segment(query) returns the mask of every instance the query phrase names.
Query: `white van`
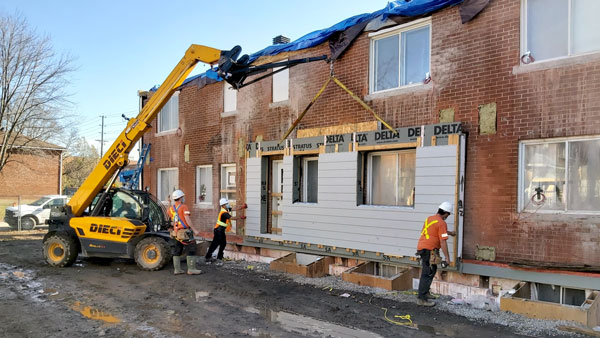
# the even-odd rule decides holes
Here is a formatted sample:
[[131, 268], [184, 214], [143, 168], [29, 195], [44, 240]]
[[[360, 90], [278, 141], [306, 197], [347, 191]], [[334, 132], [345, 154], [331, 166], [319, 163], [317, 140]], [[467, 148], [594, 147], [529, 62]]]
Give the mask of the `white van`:
[[[67, 196], [63, 195], [46, 195], [34, 202], [27, 204], [20, 205], [21, 214], [21, 230], [29, 230], [41, 226], [46, 226], [46, 221], [50, 215], [50, 208], [53, 206], [64, 206], [67, 202]], [[6, 207], [4, 222], [5, 221], [13, 229], [18, 229], [18, 224], [19, 206]]]

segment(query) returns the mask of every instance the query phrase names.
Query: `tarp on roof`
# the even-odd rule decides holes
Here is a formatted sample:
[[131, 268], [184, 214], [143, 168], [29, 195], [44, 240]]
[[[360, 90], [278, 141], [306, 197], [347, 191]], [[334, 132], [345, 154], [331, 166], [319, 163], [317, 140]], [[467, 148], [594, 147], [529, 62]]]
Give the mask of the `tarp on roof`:
[[396, 0], [388, 3], [386, 7], [378, 11], [371, 13], [360, 14], [344, 20], [328, 28], [311, 32], [296, 40], [286, 44], [273, 45], [250, 55], [250, 62], [251, 62], [262, 56], [275, 55], [284, 52], [294, 51], [309, 48], [319, 45], [327, 40], [334, 33], [343, 31], [355, 25], [377, 18], [384, 21], [391, 16], [398, 16], [413, 17], [425, 15], [445, 7], [452, 6], [463, 2], [463, 0]]
[[[378, 30], [387, 26], [404, 23], [418, 17], [425, 16], [444, 8], [461, 4], [460, 13], [462, 22], [466, 23], [472, 19], [487, 6], [490, 0], [396, 0], [388, 3], [385, 8], [371, 13], [360, 14], [344, 20], [328, 28], [311, 32], [287, 44], [272, 45], [250, 55], [250, 63], [262, 56], [271, 56], [286, 52], [296, 51], [317, 46], [328, 40], [330, 40], [331, 58], [336, 60], [363, 30]], [[182, 87], [193, 84], [203, 87], [208, 84], [222, 80], [213, 69], [204, 73], [188, 78], [183, 82]]]

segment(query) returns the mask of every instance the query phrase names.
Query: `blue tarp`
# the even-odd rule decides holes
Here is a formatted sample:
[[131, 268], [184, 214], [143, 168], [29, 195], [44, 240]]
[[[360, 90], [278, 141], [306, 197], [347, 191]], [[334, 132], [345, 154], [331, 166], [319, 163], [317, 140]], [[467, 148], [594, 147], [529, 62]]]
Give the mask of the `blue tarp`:
[[249, 56], [251, 62], [262, 56], [275, 55], [284, 52], [294, 51], [308, 48], [316, 46], [324, 42], [333, 34], [337, 32], [343, 31], [350, 27], [360, 23], [374, 19], [381, 16], [381, 20], [384, 21], [391, 16], [400, 16], [411, 17], [425, 15], [434, 11], [463, 2], [463, 0], [398, 0], [389, 2], [385, 8], [372, 13], [368, 13], [357, 15], [342, 21], [328, 28], [311, 32], [296, 40], [286, 44], [272, 45]]
[[[285, 44], [272, 45], [250, 55], [250, 63], [262, 56], [270, 56], [285, 52], [301, 50], [319, 45], [327, 40], [332, 34], [343, 31], [357, 24], [376, 19], [384, 21], [391, 16], [396, 16], [413, 17], [425, 15], [440, 9], [462, 3], [465, 0], [399, 0], [389, 2], [384, 9], [371, 13], [360, 14], [344, 20], [328, 28], [309, 33], [289, 43]], [[211, 70], [206, 72], [189, 78], [184, 81], [183, 86], [196, 79], [205, 77], [209, 80], [215, 81], [222, 81], [215, 71]], [[155, 85], [151, 90], [157, 90]]]

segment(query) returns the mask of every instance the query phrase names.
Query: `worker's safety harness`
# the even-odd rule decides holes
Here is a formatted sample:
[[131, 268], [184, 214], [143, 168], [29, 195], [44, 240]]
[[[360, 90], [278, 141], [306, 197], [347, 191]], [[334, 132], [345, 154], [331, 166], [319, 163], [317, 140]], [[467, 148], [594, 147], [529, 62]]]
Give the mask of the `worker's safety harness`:
[[187, 224], [186, 225], [184, 220], [180, 218], [178, 211], [182, 204], [179, 204], [179, 206], [171, 206], [170, 211], [172, 213], [173, 229], [171, 232], [171, 237], [172, 237], [179, 241], [183, 244], [188, 244], [193, 238], [193, 233]]

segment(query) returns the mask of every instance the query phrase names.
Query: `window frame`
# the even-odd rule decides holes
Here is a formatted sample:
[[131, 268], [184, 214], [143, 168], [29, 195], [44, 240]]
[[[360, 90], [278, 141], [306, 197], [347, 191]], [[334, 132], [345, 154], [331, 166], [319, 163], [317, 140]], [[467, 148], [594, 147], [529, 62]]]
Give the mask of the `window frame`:
[[[366, 180], [366, 184], [364, 184], [365, 194], [363, 204], [358, 205], [362, 205], [378, 207], [399, 208], [415, 209], [414, 189], [413, 185], [413, 205], [399, 205], [377, 204], [373, 204], [373, 198], [372, 196], [373, 190], [372, 186], [373, 180], [372, 157], [383, 154], [392, 154], [408, 153], [410, 152], [415, 154], [415, 187], [416, 185], [416, 148], [405, 148], [401, 149], [395, 149], [366, 152], [362, 155], [366, 157], [365, 162]], [[396, 181], [395, 184], [395, 196], [398, 200], [398, 182]], [[396, 167], [399, 168], [399, 155], [396, 158]], [[396, 178], [397, 181], [398, 176]]]
[[[175, 180], [177, 184], [176, 190], [179, 186], [179, 172], [178, 167], [170, 167], [168, 168], [158, 168], [157, 171], [157, 182], [156, 180], [157, 188], [157, 192], [156, 196], [157, 200], [158, 200], [164, 204], [168, 204], [169, 200], [161, 200], [160, 197], [162, 192], [161, 187], [161, 172], [166, 171], [175, 171], [176, 175], [176, 179]], [[171, 191], [167, 194], [170, 195]]]
[[[555, 138], [549, 138], [530, 140], [523, 140], [519, 142], [518, 178], [517, 196], [518, 194], [517, 210], [518, 213], [562, 214], [581, 215], [600, 215], [600, 210], [595, 211], [583, 210], [569, 209], [569, 204], [568, 197], [570, 187], [569, 186], [569, 157], [570, 155], [569, 142], [600, 140], [600, 135], [594, 136], [565, 137]], [[526, 202], [523, 198], [523, 194], [525, 187], [524, 171], [525, 167], [525, 146], [530, 145], [557, 144], [555, 143], [565, 143], [565, 182], [563, 190], [563, 195], [565, 196], [564, 203], [565, 206], [563, 210], [542, 210], [541, 208], [536, 210], [525, 210]]]
[[399, 35], [399, 49], [401, 52], [402, 46], [401, 33], [429, 26], [429, 74], [431, 74], [432, 31], [432, 24], [431, 17], [427, 17], [425, 18], [419, 19], [400, 25], [389, 28], [376, 32], [368, 34], [369, 40], [369, 94], [382, 93], [395, 90], [425, 85], [423, 82], [403, 85], [400, 84], [401, 80], [401, 67], [403, 55], [399, 52], [399, 58], [398, 62], [399, 66], [399, 83], [398, 87], [375, 91], [375, 68], [374, 49], [375, 41], [395, 35]]
[[[179, 127], [179, 101], [180, 91], [175, 91], [171, 97], [167, 102], [161, 109], [157, 115], [157, 129], [156, 136], [162, 136], [160, 135], [170, 134], [176, 131]], [[174, 114], [176, 115], [177, 119], [177, 125], [172, 128], [163, 130], [161, 120], [161, 116], [166, 107], [169, 107], [169, 111], [172, 115], [174, 113], [171, 109], [171, 105], [173, 104], [171, 100], [177, 98], [177, 110]]]
[[319, 163], [319, 156], [308, 156], [301, 158], [301, 171], [302, 173], [300, 179], [301, 189], [300, 203], [311, 204], [318, 204], [318, 189], [319, 185], [318, 176], [318, 168], [317, 171], [317, 201], [313, 202], [309, 202], [307, 199], [308, 193], [308, 182], [307, 175], [306, 171], [308, 166], [308, 162], [313, 161], [317, 161], [317, 167]]
[[[537, 60], [533, 63], [538, 64], [544, 62], [548, 62], [592, 54], [600, 54], [600, 50], [590, 51], [582, 53], [573, 54], [572, 49], [572, 42], [573, 38], [572, 29], [572, 0], [568, 0], [567, 29], [567, 55], [547, 59]], [[528, 32], [527, 13], [528, 15], [527, 4], [528, 0], [521, 0], [521, 5], [520, 36], [520, 56], [524, 55], [529, 51], [527, 37]], [[523, 61], [519, 60], [520, 65], [524, 65]], [[535, 58], [535, 54], [531, 55]]]
[[[209, 206], [213, 206], [213, 198], [212, 194], [213, 178], [212, 165], [196, 165], [195, 181], [196, 179], [195, 199], [194, 204]], [[209, 176], [209, 182], [206, 183], [210, 185], [210, 194], [207, 194], [208, 201], [204, 201], [200, 202], [200, 186], [199, 177], [201, 169], [206, 169]]]
[[[237, 163], [224, 163], [220, 165], [220, 173], [219, 192], [220, 198], [226, 198], [229, 200], [230, 204], [235, 205], [237, 200], [237, 177], [236, 178], [236, 185], [230, 186], [225, 182], [226, 178], [227, 168], [234, 168], [234, 172], [236, 176], [237, 176]], [[229, 199], [228, 193], [236, 194], [236, 200]], [[233, 189], [226, 189], [229, 187], [233, 187]]]

